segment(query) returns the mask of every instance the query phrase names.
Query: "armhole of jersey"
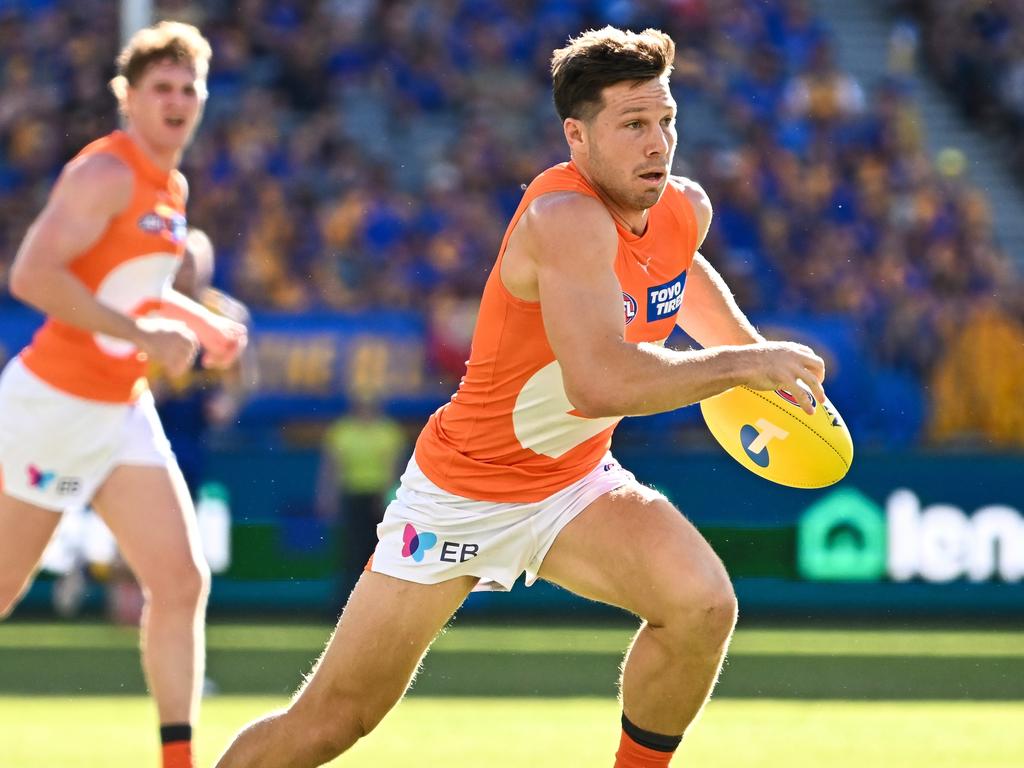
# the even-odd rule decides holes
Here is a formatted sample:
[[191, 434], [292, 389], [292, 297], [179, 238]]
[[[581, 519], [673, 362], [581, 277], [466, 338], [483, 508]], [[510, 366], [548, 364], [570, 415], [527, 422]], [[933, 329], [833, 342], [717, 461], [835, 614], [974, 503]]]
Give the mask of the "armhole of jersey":
[[189, 187], [187, 179], [179, 169], [174, 169], [172, 177], [175, 181], [177, 192], [181, 197], [183, 205], [187, 203], [189, 196]]
[[515, 230], [528, 207], [511, 223], [508, 235], [501, 248], [493, 268], [495, 281], [502, 296], [510, 304], [528, 311], [540, 311], [540, 301], [529, 301], [515, 296], [504, 283], [501, 273], [501, 267], [507, 247]]
[[87, 146], [67, 164], [105, 155], [114, 158], [128, 169], [132, 176], [132, 191], [127, 203], [122, 209], [111, 215], [108, 224], [108, 229], [136, 204], [140, 189], [138, 182], [138, 173], [136, 168], [128, 157], [118, 151], [116, 144], [112, 143], [89, 151]]
[[540, 301], [528, 301], [515, 296], [505, 285], [501, 276], [501, 264], [503, 260], [509, 243], [522, 218], [533, 204], [543, 196], [561, 192], [571, 192], [599, 199], [582, 180], [574, 180], [573, 187], [554, 187], [537, 193], [510, 223], [506, 237], [503, 242], [494, 266], [496, 281], [505, 299], [515, 306], [532, 311], [540, 311], [541, 305]]
[[690, 240], [691, 245], [688, 249], [689, 254], [688, 259], [691, 264], [699, 246], [698, 242], [699, 234], [699, 221], [697, 217], [694, 204], [683, 189], [675, 187], [684, 204], [681, 208], [684, 212], [684, 218], [688, 223], [692, 234]]

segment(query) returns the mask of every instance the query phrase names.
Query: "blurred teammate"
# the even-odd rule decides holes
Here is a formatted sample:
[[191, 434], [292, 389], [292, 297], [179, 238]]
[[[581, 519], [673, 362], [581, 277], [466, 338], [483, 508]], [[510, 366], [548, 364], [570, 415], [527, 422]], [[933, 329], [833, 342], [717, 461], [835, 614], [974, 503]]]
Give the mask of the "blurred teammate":
[[[211, 429], [222, 428], [234, 420], [248, 395], [257, 384], [256, 362], [248, 346], [230, 366], [212, 369], [195, 366], [181, 376], [171, 376], [159, 366], [152, 366], [148, 374], [160, 418], [188, 486], [195, 498], [204, 479], [207, 437]], [[248, 326], [251, 320], [248, 308], [238, 300], [212, 286], [215, 258], [212, 242], [203, 230], [190, 226], [185, 241], [185, 251], [173, 283], [173, 288], [215, 314]]]
[[165, 22], [137, 33], [118, 57], [118, 75], [111, 83], [128, 127], [91, 143], [66, 165], [45, 207], [25, 235], [11, 271], [11, 293], [49, 316], [28, 347], [4, 369], [0, 383], [0, 615], [7, 615], [26, 587], [63, 510], [91, 502], [113, 533], [147, 595], [141, 640], [144, 671], [158, 710], [165, 768], [191, 767], [191, 727], [196, 717], [204, 664], [203, 619], [209, 575], [200, 555], [191, 501], [157, 417], [144, 376], [147, 357], [175, 374], [187, 370], [202, 345], [206, 365], [229, 366], [247, 342], [244, 326], [218, 317], [170, 288], [184, 248], [187, 184], [176, 166], [199, 121], [205, 98], [210, 46], [194, 26]]
[[[671, 38], [653, 29], [638, 35], [608, 28], [575, 38], [553, 56], [554, 97], [573, 161], [542, 172], [530, 185], [508, 229], [484, 292], [466, 375], [453, 399], [430, 418], [382, 525], [374, 557], [354, 590], [326, 652], [289, 708], [250, 725], [221, 759], [220, 768], [320, 765], [373, 729], [402, 695], [431, 640], [475, 586], [508, 589], [519, 575], [550, 580], [588, 598], [625, 608], [644, 619], [624, 663], [621, 683], [622, 729], [616, 767], [665, 766], [711, 692], [736, 618], [735, 597], [723, 565], [702, 537], [663, 496], [641, 485], [607, 453], [613, 428], [622, 416], [669, 411], [742, 384], [758, 390], [788, 389], [811, 411], [807, 389], [822, 398], [823, 361], [798, 344], [764, 341], [738, 308], [720, 276], [697, 251], [710, 223], [711, 207], [700, 185], [669, 175], [676, 144], [676, 107], [667, 84], [675, 50]], [[676, 323], [706, 347], [700, 351], [668, 351], [662, 345]], [[573, 765], [570, 745], [562, 764]]]

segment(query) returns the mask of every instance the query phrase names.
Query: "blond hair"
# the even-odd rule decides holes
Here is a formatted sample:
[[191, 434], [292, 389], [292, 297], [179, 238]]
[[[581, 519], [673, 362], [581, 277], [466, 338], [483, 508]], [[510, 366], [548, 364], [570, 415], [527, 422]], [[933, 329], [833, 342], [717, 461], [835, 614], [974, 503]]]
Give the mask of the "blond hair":
[[[110, 82], [110, 87], [119, 101], [123, 103], [128, 86], [135, 86], [147, 68], [155, 62], [170, 61], [192, 67], [198, 80], [205, 86], [212, 51], [209, 43], [195, 26], [177, 21], [162, 21], [154, 25], [141, 29], [134, 34], [116, 59], [118, 73]], [[204, 86], [200, 91], [200, 96], [205, 98], [206, 92]]]

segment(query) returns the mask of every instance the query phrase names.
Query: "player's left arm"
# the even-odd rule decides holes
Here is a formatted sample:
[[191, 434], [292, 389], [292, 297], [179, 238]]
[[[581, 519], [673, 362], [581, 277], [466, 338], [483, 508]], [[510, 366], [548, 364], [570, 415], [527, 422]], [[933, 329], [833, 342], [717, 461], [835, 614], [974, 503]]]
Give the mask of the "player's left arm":
[[[212, 391], [205, 404], [206, 413], [211, 424], [224, 425], [235, 419], [250, 394], [256, 390], [259, 381], [258, 366], [253, 345], [246, 345], [232, 363], [221, 371], [218, 380], [219, 386]], [[251, 328], [251, 315], [248, 309], [242, 302], [219, 290], [208, 286], [204, 291], [200, 302], [204, 308], [211, 309], [215, 315], [227, 318], [241, 324], [247, 328]]]
[[203, 363], [209, 367], [224, 368], [232, 365], [247, 345], [247, 329], [244, 325], [228, 318], [220, 316], [178, 291], [168, 286], [162, 294], [160, 315], [184, 322], [196, 336], [204, 351]]
[[[203, 363], [206, 367], [225, 369], [231, 368], [247, 346], [247, 329], [245, 325], [212, 312], [201, 304], [168, 286], [162, 296], [161, 315], [184, 322], [196, 336], [204, 350]], [[188, 178], [176, 168], [173, 173], [183, 200], [186, 204], [189, 196]]]
[[[702, 346], [741, 345], [760, 342], [765, 340], [741, 310], [727, 284], [718, 272], [698, 250], [688, 271], [683, 302], [677, 317], [677, 325]], [[713, 215], [713, 210], [709, 198], [701, 186], [692, 180], [676, 177], [671, 180], [684, 194], [691, 204], [697, 220], [698, 232], [697, 244], [699, 249], [707, 234]]]

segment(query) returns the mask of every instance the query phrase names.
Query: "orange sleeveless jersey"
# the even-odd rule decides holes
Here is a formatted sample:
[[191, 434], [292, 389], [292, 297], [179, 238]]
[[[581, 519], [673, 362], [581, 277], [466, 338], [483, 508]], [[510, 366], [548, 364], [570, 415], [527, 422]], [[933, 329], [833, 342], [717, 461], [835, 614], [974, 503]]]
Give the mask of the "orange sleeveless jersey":
[[[514, 228], [531, 203], [541, 195], [565, 190], [596, 197], [596, 193], [571, 162], [546, 170], [530, 184], [506, 231], [499, 253], [484, 290], [466, 373], [454, 397], [432, 415], [418, 438], [415, 455], [418, 466], [433, 483], [450, 493], [477, 500], [501, 502], [532, 502], [542, 500], [588, 474], [607, 452], [618, 417], [586, 418], [577, 415], [564, 390], [561, 370], [545, 334], [540, 304], [515, 298], [500, 279], [500, 263]], [[671, 333], [682, 301], [685, 279], [697, 247], [697, 224], [694, 210], [682, 191], [670, 182], [658, 203], [650, 209], [647, 231], [640, 237], [619, 225], [619, 242], [614, 268], [622, 288], [626, 341], [662, 343]]]
[[[113, 154], [134, 170], [134, 194], [128, 207], [113, 219], [96, 243], [69, 263], [69, 269], [95, 296], [101, 303], [132, 316], [142, 316], [158, 308], [163, 291], [170, 285], [184, 251], [186, 228], [184, 191], [176, 174], [164, 171], [151, 162], [127, 134], [118, 130], [86, 146], [74, 159], [97, 153]], [[134, 344], [92, 332], [49, 318], [20, 355], [23, 364], [42, 380], [71, 395], [104, 402], [132, 402], [144, 390], [146, 365]]]

